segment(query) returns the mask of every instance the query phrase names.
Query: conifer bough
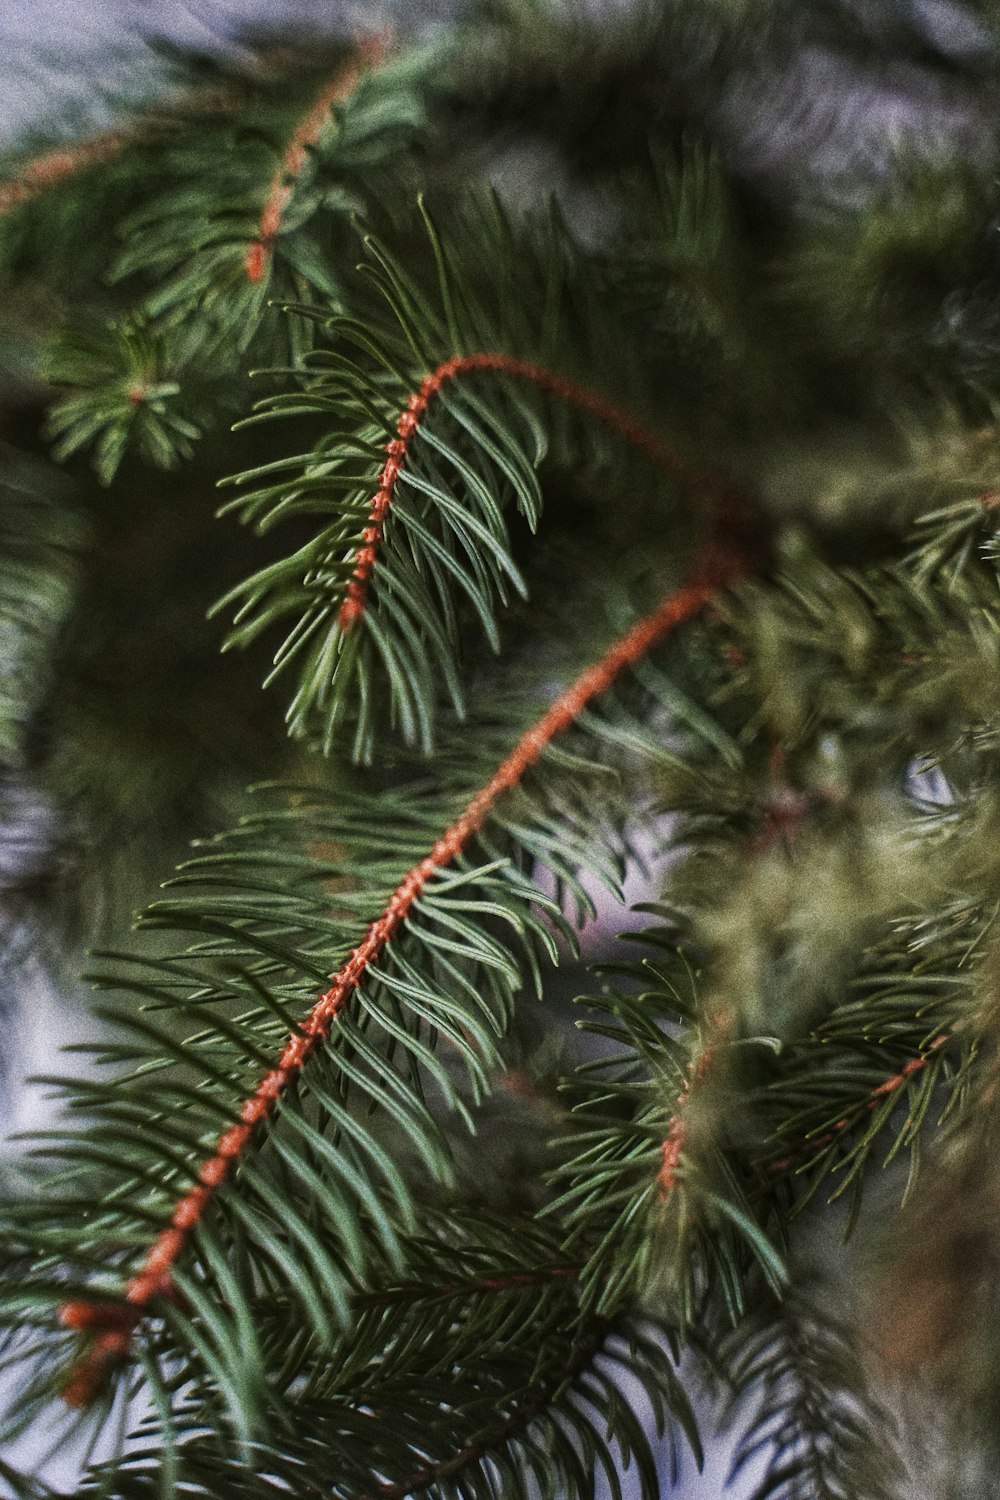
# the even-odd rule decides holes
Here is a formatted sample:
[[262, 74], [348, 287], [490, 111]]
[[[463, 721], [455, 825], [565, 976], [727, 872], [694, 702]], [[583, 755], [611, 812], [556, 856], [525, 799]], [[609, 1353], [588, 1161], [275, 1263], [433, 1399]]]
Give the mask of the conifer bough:
[[[535, 723], [425, 857], [398, 885], [384, 910], [286, 1044], [275, 1068], [267, 1073], [240, 1109], [241, 1123], [226, 1130], [198, 1172], [198, 1184], [184, 1196], [126, 1288], [123, 1306], [74, 1301], [61, 1308], [61, 1321], [69, 1328], [98, 1333], [95, 1344], [76, 1368], [63, 1393], [69, 1406], [86, 1406], [99, 1393], [110, 1369], [129, 1354], [132, 1329], [157, 1299], [174, 1294], [171, 1270], [213, 1198], [248, 1148], [257, 1127], [267, 1120], [314, 1053], [328, 1038], [340, 1012], [406, 920], [430, 878], [452, 863], [482, 829], [498, 799], [518, 786], [554, 738], [573, 725], [591, 702], [608, 691], [620, 676], [706, 606], [716, 593], [745, 575], [752, 555], [738, 540], [747, 537], [750, 519], [744, 503], [729, 493], [728, 504], [716, 506], [716, 534], [692, 583], [672, 594], [579, 677]], [[408, 445], [426, 416], [430, 401], [446, 382], [484, 369], [524, 380], [569, 400], [606, 424], [671, 474], [689, 476], [689, 470], [666, 444], [607, 401], [538, 367], [497, 355], [485, 354], [452, 358], [425, 379], [397, 425], [399, 436], [388, 445], [389, 456], [340, 615], [346, 630], [364, 613], [364, 587], [377, 561], [377, 551]], [[674, 1158], [679, 1154], [679, 1126], [671, 1127]]]
[[[9, 329], [9, 367], [45, 395], [10, 419], [27, 453], [0, 453], [1, 773], [39, 781], [81, 836], [47, 877], [17, 888], [33, 923], [75, 891], [74, 923], [98, 942], [96, 984], [114, 994], [94, 1073], [58, 1081], [66, 1114], [38, 1138], [0, 1205], [0, 1360], [14, 1394], [0, 1421], [0, 1482], [18, 1499], [51, 1493], [25, 1443], [47, 1431], [81, 1463], [79, 1493], [121, 1500], [329, 1495], [337, 1500], [589, 1500], [632, 1462], [644, 1500], [656, 1500], [702, 1447], [691, 1391], [708, 1387], [754, 1500], [903, 1500], [907, 1460], [889, 1439], [885, 1370], [940, 1367], [956, 1399], [934, 1396], [948, 1450], [988, 1475], [999, 1346], [991, 1329], [1000, 614], [996, 405], [987, 320], [963, 343], [990, 274], [991, 184], [920, 176], [825, 216], [793, 215], [722, 159], [712, 137], [750, 68], [796, 44], [785, 10], [673, 0], [638, 21], [555, 14], [520, 2], [424, 39], [275, 51], [245, 78], [191, 65], [189, 93], [93, 139], [14, 161], [0, 195], [0, 263], [8, 310], [39, 309]], [[878, 1153], [910, 1161], [906, 1206], [884, 1220], [861, 1312], [801, 1261], [798, 1224], [827, 1231], [826, 1194], [861, 1224]], [[624, 959], [598, 964], [581, 1025], [598, 1039], [587, 1061], [562, 1036], [554, 966], [576, 958], [577, 930], [647, 852], [654, 891]], [[503, 180], [510, 115], [561, 186], [557, 204]], [[202, 838], [123, 940], [140, 862], [157, 870], [196, 833]], [[229, 618], [226, 671], [201, 620], [209, 600]], [[222, 511], [250, 534], [208, 528], [217, 482], [235, 486]], [[939, 255], [963, 282], [937, 308]], [[272, 694], [288, 683], [287, 737]]]

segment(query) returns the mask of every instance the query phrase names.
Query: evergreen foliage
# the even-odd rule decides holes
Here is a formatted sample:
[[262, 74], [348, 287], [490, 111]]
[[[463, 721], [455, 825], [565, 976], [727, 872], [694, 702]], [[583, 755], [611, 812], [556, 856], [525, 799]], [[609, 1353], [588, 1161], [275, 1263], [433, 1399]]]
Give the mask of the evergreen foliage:
[[[0, 1345], [11, 1397], [0, 1426], [0, 1482], [15, 1497], [53, 1495], [26, 1442], [80, 1453], [80, 1495], [127, 1496], [618, 1497], [627, 1467], [651, 1500], [702, 1460], [707, 1389], [737, 1435], [734, 1467], [759, 1500], [893, 1500], [908, 1483], [893, 1416], [925, 1400], [986, 1473], [995, 1457], [1000, 1323], [951, 1317], [967, 1273], [984, 1308], [995, 1241], [993, 1137], [1000, 828], [1000, 462], [995, 301], [996, 140], [977, 162], [909, 161], [832, 212], [778, 202], [726, 151], [714, 109], [765, 56], [781, 71], [786, 5], [674, 1], [611, 25], [528, 2], [494, 6], [418, 45], [390, 36], [273, 54], [253, 77], [214, 77], [192, 61], [189, 88], [97, 139], [10, 160], [0, 203], [8, 446], [0, 454], [0, 770], [49, 796], [68, 830], [49, 866], [7, 879], [50, 927], [97, 946], [87, 972], [110, 998], [97, 1041], [53, 1070], [59, 1118], [32, 1139], [0, 1206]], [[617, 923], [629, 946], [580, 975], [578, 934], [645, 860], [650, 899]], [[809, 1247], [842, 1231], [861, 1241], [851, 1298], [815, 1272]], [[818, 9], [792, 38], [856, 51], [863, 21]], [[512, 150], [541, 163], [559, 191], [533, 196], [502, 169]], [[587, 1049], [564, 1036], [567, 964]], [[199, 839], [151, 902], [149, 871]], [[937, 1204], [933, 1255], [911, 1245]], [[997, 16], [981, 6], [982, 36], [998, 48]], [[909, 1304], [891, 1285], [916, 1264]], [[952, 1391], [925, 1388], [937, 1360]]]

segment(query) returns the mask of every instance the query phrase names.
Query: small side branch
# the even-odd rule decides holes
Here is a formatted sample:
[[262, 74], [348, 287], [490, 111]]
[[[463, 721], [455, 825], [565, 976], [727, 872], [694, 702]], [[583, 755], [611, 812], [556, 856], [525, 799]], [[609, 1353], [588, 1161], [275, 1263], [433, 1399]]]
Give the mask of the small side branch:
[[0, 217], [15, 211], [43, 194], [48, 190], [92, 167], [101, 165], [116, 158], [133, 137], [128, 131], [108, 131], [89, 139], [52, 150], [28, 162], [16, 177], [0, 184]]
[[376, 566], [386, 524], [413, 441], [432, 403], [458, 378], [475, 373], [494, 373], [531, 384], [572, 405], [619, 435], [682, 486], [689, 494], [704, 499], [706, 492], [717, 496], [721, 478], [701, 472], [679, 455], [676, 450], [626, 412], [598, 394], [540, 366], [499, 353], [480, 353], [448, 359], [426, 377], [398, 420], [395, 438], [386, 445], [387, 459], [380, 474], [379, 487], [371, 503], [371, 508], [339, 618], [341, 629], [346, 633], [365, 613], [371, 576]]
[[685, 1112], [694, 1088], [702, 1082], [713, 1066], [716, 1048], [708, 1045], [702, 1052], [687, 1081], [676, 1100], [666, 1136], [660, 1149], [660, 1165], [656, 1179], [659, 1199], [662, 1203], [672, 1194], [678, 1185], [680, 1164], [687, 1142], [688, 1127]]
[[[818, 1137], [805, 1141], [792, 1152], [771, 1163], [769, 1171], [780, 1176], [796, 1168], [811, 1156], [829, 1146], [852, 1127], [865, 1114], [873, 1113], [884, 1099], [899, 1091], [913, 1078], [929, 1066], [940, 1049], [953, 1039], [952, 1032], [944, 1032], [934, 1039], [926, 1051], [906, 1062], [901, 1069], [878, 1085], [858, 1108], [853, 1116], [840, 1119], [835, 1125]], [[711, 1068], [714, 1055], [713, 1048], [706, 1048], [695, 1067], [691, 1079], [678, 1095], [665, 1137], [660, 1149], [660, 1165], [656, 1180], [659, 1199], [662, 1203], [675, 1191], [680, 1179], [679, 1168], [687, 1142], [688, 1129], [685, 1113], [695, 1086], [702, 1081]]]
[[598, 1337], [587, 1341], [568, 1366], [532, 1392], [506, 1419], [478, 1434], [467, 1444], [446, 1458], [426, 1465], [400, 1482], [379, 1481], [377, 1489], [363, 1500], [406, 1500], [406, 1496], [417, 1495], [443, 1480], [459, 1474], [469, 1465], [481, 1461], [511, 1438], [526, 1430], [532, 1422], [547, 1411], [561, 1391], [589, 1365], [601, 1348], [602, 1338]]
[[517, 1409], [506, 1421], [489, 1430], [444, 1460], [420, 1469], [398, 1483], [380, 1482], [376, 1493], [365, 1500], [406, 1500], [407, 1496], [418, 1494], [438, 1482], [458, 1473], [470, 1464], [481, 1460], [501, 1444], [524, 1429], [548, 1408], [558, 1388], [555, 1383]]
[[244, 263], [248, 279], [253, 285], [262, 281], [269, 267], [274, 247], [297, 181], [306, 166], [310, 149], [316, 145], [332, 109], [344, 103], [356, 90], [365, 72], [383, 61], [388, 49], [386, 41], [376, 38], [368, 38], [359, 44], [355, 56], [328, 82], [296, 129], [271, 182], [267, 198], [259, 222], [257, 235], [247, 248]]
[[[140, 116], [124, 127], [98, 132], [93, 136], [50, 149], [24, 163], [14, 177], [0, 183], [0, 217], [16, 211], [48, 191], [90, 169], [113, 161], [132, 145], [141, 144], [153, 138], [153, 126]], [[214, 114], [231, 112], [239, 103], [242, 96], [237, 88], [213, 86], [172, 94], [161, 106], [189, 115], [192, 107]]]
[[937, 1036], [930, 1044], [926, 1051], [907, 1061], [901, 1069], [875, 1088], [861, 1106], [857, 1108], [853, 1117], [839, 1119], [835, 1125], [821, 1135], [805, 1142], [793, 1152], [771, 1163], [770, 1170], [777, 1175], [794, 1169], [811, 1156], [830, 1145], [854, 1125], [865, 1114], [873, 1113], [885, 1098], [890, 1097], [901, 1089], [915, 1076], [926, 1069], [934, 1060], [939, 1050], [954, 1038], [954, 1033], [947, 1031]]

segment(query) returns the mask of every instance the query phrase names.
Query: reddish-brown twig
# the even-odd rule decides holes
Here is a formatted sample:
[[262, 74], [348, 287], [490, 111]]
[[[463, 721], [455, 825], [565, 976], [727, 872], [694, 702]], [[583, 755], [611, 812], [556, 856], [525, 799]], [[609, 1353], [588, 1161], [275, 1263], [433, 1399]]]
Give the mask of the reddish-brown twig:
[[620, 676], [681, 625], [701, 611], [717, 590], [746, 575], [744, 557], [714, 548], [698, 579], [669, 596], [657, 610], [636, 625], [554, 702], [419, 864], [406, 876], [300, 1028], [289, 1039], [274, 1070], [266, 1074], [241, 1109], [241, 1123], [224, 1132], [200, 1170], [198, 1184], [177, 1203], [169, 1226], [159, 1234], [126, 1288], [122, 1305], [70, 1302], [61, 1309], [63, 1325], [96, 1334], [93, 1345], [76, 1366], [63, 1395], [71, 1405], [86, 1405], [101, 1389], [110, 1371], [129, 1354], [133, 1331], [155, 1300], [173, 1293], [172, 1269], [212, 1200], [248, 1148], [255, 1131], [268, 1119], [312, 1055], [328, 1038], [336, 1018], [403, 924], [428, 882], [457, 858], [478, 834], [500, 798], [520, 784], [554, 738], [574, 723], [591, 702], [608, 690]]
[[345, 101], [353, 94], [366, 71], [384, 60], [389, 46], [384, 39], [370, 37], [359, 43], [356, 53], [334, 76], [322, 90], [296, 128], [270, 184], [269, 192], [259, 222], [257, 235], [247, 248], [244, 263], [248, 280], [256, 285], [265, 277], [295, 184], [305, 168], [311, 149], [317, 144], [332, 109]]
[[[17, 210], [49, 190], [93, 167], [104, 165], [122, 154], [128, 147], [145, 143], [153, 137], [155, 121], [139, 116], [122, 127], [99, 132], [90, 137], [52, 148], [22, 163], [14, 176], [0, 184], [0, 217]], [[161, 110], [189, 116], [194, 109], [201, 114], [229, 114], [239, 105], [244, 93], [237, 88], [213, 86], [205, 88], [197, 88], [173, 94], [160, 104]]]
[[[729, 482], [694, 469], [670, 447], [608, 401], [540, 368], [496, 355], [478, 355], [451, 360], [427, 379], [400, 421], [400, 442], [410, 441], [433, 395], [448, 381], [470, 370], [502, 370], [571, 400], [666, 468], [702, 502], [711, 497], [715, 528], [694, 581], [668, 596], [658, 609], [637, 624], [563, 693], [522, 739], [425, 858], [409, 872], [304, 1022], [289, 1038], [278, 1061], [242, 1106], [240, 1123], [225, 1131], [198, 1173], [198, 1183], [177, 1203], [169, 1226], [158, 1234], [119, 1304], [73, 1301], [62, 1306], [62, 1324], [95, 1335], [92, 1345], [73, 1370], [63, 1395], [70, 1405], [87, 1405], [102, 1387], [110, 1371], [129, 1354], [134, 1330], [155, 1300], [173, 1295], [173, 1268], [215, 1196], [249, 1146], [255, 1131], [266, 1121], [319, 1046], [327, 1040], [338, 1015], [403, 924], [428, 882], [460, 856], [480, 831], [500, 798], [519, 785], [553, 739], [573, 724], [589, 704], [604, 693], [630, 668], [686, 621], [698, 614], [719, 590], [746, 576], [758, 560], [759, 546], [742, 498]], [[375, 561], [372, 549], [363, 585]]]
[[458, 377], [487, 371], [532, 384], [581, 410], [615, 432], [683, 486], [686, 492], [709, 495], [718, 492], [722, 479], [693, 467], [671, 446], [604, 397], [541, 366], [496, 352], [451, 357], [426, 377], [397, 422], [396, 437], [386, 445], [387, 459], [382, 469], [359, 551], [339, 616], [340, 626], [345, 632], [365, 614], [369, 586], [397, 486], [415, 438], [432, 402]]
[[819, 1136], [806, 1141], [793, 1152], [770, 1164], [772, 1173], [781, 1174], [794, 1169], [808, 1158], [834, 1142], [866, 1113], [873, 1113], [884, 1099], [891, 1096], [906, 1085], [908, 1081], [928, 1067], [940, 1049], [953, 1039], [953, 1032], [947, 1031], [937, 1036], [924, 1052], [906, 1062], [901, 1069], [875, 1088], [853, 1118], [842, 1118], [830, 1129]]
[[[248, 247], [244, 260], [248, 279], [255, 284], [264, 279], [295, 183], [305, 168], [310, 148], [315, 146], [332, 109], [351, 97], [366, 70], [383, 62], [389, 47], [385, 38], [368, 37], [359, 43], [355, 56], [341, 68], [319, 94], [295, 130], [270, 183], [257, 234]], [[0, 217], [17, 210], [52, 188], [93, 167], [103, 165], [120, 155], [130, 145], [148, 138], [152, 130], [141, 119], [126, 128], [111, 130], [47, 151], [23, 164], [16, 175], [0, 184]], [[200, 108], [231, 109], [239, 96], [226, 93], [220, 98], [207, 92], [195, 90], [191, 98]]]
[[428, 1464], [399, 1482], [379, 1481], [375, 1495], [364, 1496], [365, 1500], [403, 1500], [426, 1490], [436, 1483], [458, 1473], [467, 1465], [475, 1462], [495, 1451], [508, 1439], [526, 1428], [550, 1406], [558, 1390], [582, 1370], [600, 1349], [601, 1339], [597, 1338], [584, 1347], [568, 1369], [559, 1369], [546, 1384], [535, 1388], [532, 1395], [504, 1420], [480, 1433], [471, 1441], [448, 1457]]
[[[946, 1031], [935, 1038], [926, 1051], [911, 1059], [897, 1072], [878, 1085], [850, 1118], [842, 1118], [831, 1128], [818, 1137], [805, 1141], [792, 1152], [770, 1163], [769, 1170], [776, 1175], [782, 1175], [805, 1163], [808, 1158], [833, 1143], [868, 1113], [873, 1113], [884, 1099], [898, 1092], [912, 1078], [928, 1067], [937, 1053], [954, 1035]], [[695, 1084], [704, 1078], [713, 1065], [715, 1049], [708, 1047], [701, 1055], [690, 1078], [677, 1097], [666, 1135], [660, 1149], [660, 1164], [656, 1179], [659, 1201], [664, 1203], [680, 1183], [680, 1163], [687, 1144], [688, 1130], [686, 1111]]]
[[685, 1112], [694, 1087], [701, 1082], [712, 1067], [715, 1050], [711, 1047], [706, 1047], [695, 1064], [690, 1078], [677, 1096], [666, 1136], [660, 1150], [660, 1164], [656, 1180], [659, 1199], [663, 1203], [674, 1192], [678, 1184], [680, 1163], [687, 1143], [688, 1126]]
[[132, 137], [129, 132], [118, 130], [105, 132], [88, 139], [51, 150], [35, 158], [23, 165], [17, 176], [0, 184], [0, 217], [23, 206], [49, 189], [91, 167], [101, 165], [115, 158]]
[[[934, 1039], [926, 1051], [911, 1059], [897, 1072], [875, 1088], [851, 1118], [842, 1118], [820, 1136], [803, 1142], [795, 1151], [771, 1163], [769, 1171], [779, 1175], [792, 1170], [813, 1155], [831, 1144], [854, 1125], [866, 1113], [874, 1113], [883, 1099], [895, 1093], [931, 1063], [939, 1049], [952, 1039], [952, 1032], [944, 1032]], [[660, 1149], [660, 1164], [656, 1178], [659, 1200], [664, 1202], [676, 1188], [680, 1180], [679, 1169], [688, 1136], [686, 1111], [695, 1085], [703, 1080], [713, 1065], [715, 1053], [711, 1046], [704, 1050], [694, 1068], [691, 1078], [678, 1095], [665, 1137]]]

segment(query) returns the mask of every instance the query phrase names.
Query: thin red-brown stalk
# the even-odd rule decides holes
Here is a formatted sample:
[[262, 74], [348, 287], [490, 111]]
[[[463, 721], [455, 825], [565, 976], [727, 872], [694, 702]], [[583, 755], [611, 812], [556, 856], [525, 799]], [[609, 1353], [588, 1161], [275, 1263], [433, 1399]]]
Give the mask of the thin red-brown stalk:
[[666, 1136], [660, 1149], [660, 1164], [656, 1181], [659, 1199], [662, 1203], [671, 1195], [678, 1185], [680, 1164], [687, 1141], [688, 1129], [685, 1110], [695, 1086], [703, 1081], [713, 1065], [716, 1049], [710, 1045], [704, 1049], [676, 1100]]
[[102, 133], [86, 140], [51, 150], [35, 158], [23, 166], [18, 176], [0, 184], [0, 217], [23, 206], [49, 189], [91, 167], [103, 164], [117, 156], [132, 137], [128, 131], [115, 130]]
[[450, 1283], [437, 1287], [430, 1300], [436, 1300], [477, 1291], [504, 1291], [523, 1286], [532, 1286], [555, 1280], [572, 1280], [578, 1276], [582, 1268], [578, 1265], [545, 1267], [484, 1278], [468, 1283]]
[[346, 594], [338, 621], [345, 632], [364, 615], [371, 576], [375, 566], [398, 482], [409, 456], [411, 445], [432, 403], [455, 378], [477, 372], [492, 372], [529, 383], [573, 405], [623, 437], [625, 441], [684, 486], [688, 493], [719, 489], [719, 479], [696, 469], [680, 456], [675, 449], [628, 414], [598, 394], [541, 367], [497, 352], [451, 357], [426, 377], [398, 420], [395, 438], [386, 444], [387, 460], [383, 467]]
[[[552, 1399], [556, 1385], [539, 1393], [535, 1399], [521, 1407], [507, 1420], [458, 1450], [447, 1459], [414, 1472], [401, 1482], [394, 1483], [379, 1481], [377, 1493], [379, 1500], [404, 1500], [427, 1489], [433, 1484], [459, 1471], [467, 1465], [485, 1457], [506, 1439], [521, 1430], [545, 1411]], [[372, 1495], [364, 1500], [375, 1500]]]
[[[90, 168], [111, 161], [131, 145], [149, 140], [153, 126], [140, 117], [122, 128], [99, 132], [88, 138], [50, 149], [23, 164], [16, 176], [0, 184], [0, 217], [18, 209], [50, 189]], [[244, 95], [236, 87], [215, 85], [176, 92], [162, 102], [161, 107], [189, 113], [194, 109], [202, 113], [230, 113]]]
[[86, 1406], [102, 1388], [111, 1370], [129, 1354], [133, 1331], [155, 1300], [174, 1294], [172, 1270], [215, 1196], [249, 1146], [255, 1130], [270, 1118], [277, 1104], [330, 1033], [334, 1023], [370, 969], [402, 927], [428, 882], [461, 855], [483, 826], [500, 798], [519, 785], [553, 739], [574, 723], [586, 707], [655, 646], [703, 609], [718, 589], [746, 575], [747, 563], [738, 552], [730, 553], [714, 545], [697, 579], [668, 597], [658, 609], [637, 624], [550, 706], [427, 855], [401, 882], [382, 913], [316, 1003], [300, 1029], [290, 1036], [275, 1068], [266, 1074], [241, 1109], [241, 1123], [224, 1132], [200, 1170], [198, 1183], [177, 1204], [168, 1227], [159, 1234], [126, 1288], [122, 1304], [67, 1303], [60, 1312], [64, 1326], [94, 1333], [93, 1346], [77, 1364], [63, 1393], [68, 1404]]
[[[660, 1150], [660, 1165], [656, 1179], [659, 1199], [664, 1202], [678, 1186], [680, 1162], [687, 1142], [687, 1125], [685, 1110], [695, 1085], [703, 1079], [712, 1066], [714, 1055], [713, 1048], [707, 1048], [702, 1054], [689, 1081], [677, 1097], [667, 1133]], [[945, 1032], [936, 1037], [926, 1051], [906, 1062], [901, 1069], [874, 1088], [860, 1109], [860, 1115], [874, 1112], [883, 1099], [896, 1093], [911, 1079], [929, 1066], [938, 1050], [952, 1039], [952, 1032]], [[858, 1114], [853, 1118], [843, 1118], [822, 1135], [804, 1142], [795, 1151], [770, 1163], [770, 1172], [779, 1175], [794, 1169], [807, 1158], [834, 1142], [857, 1122]]]
[[[929, 1066], [938, 1050], [952, 1039], [952, 1032], [944, 1032], [934, 1039], [926, 1051], [907, 1061], [900, 1070], [875, 1088], [864, 1103], [861, 1113], [871, 1113], [875, 1111], [883, 1099], [897, 1092], [913, 1077]], [[792, 1153], [772, 1163], [770, 1170], [778, 1175], [791, 1170], [808, 1157], [828, 1146], [849, 1129], [855, 1120], [844, 1118], [836, 1122], [834, 1126], [820, 1136], [805, 1142]]]
[[[786, 766], [785, 750], [779, 739], [774, 735], [769, 754], [769, 770], [775, 787], [764, 805], [760, 823], [749, 841], [748, 850], [753, 856], [760, 856], [782, 841], [790, 843], [812, 808], [822, 797], [818, 794], [801, 792], [783, 783]], [[701, 1054], [691, 1076], [678, 1096], [660, 1151], [660, 1163], [656, 1180], [659, 1200], [664, 1203], [679, 1183], [679, 1168], [688, 1138], [686, 1110], [694, 1087], [704, 1079], [714, 1065], [715, 1047], [709, 1045]], [[721, 1040], [728, 1028], [729, 1022], [717, 1016], [715, 1023], [716, 1040]], [[737, 648], [729, 648], [734, 665], [743, 665], [744, 653]]]
[[[467, 1465], [485, 1457], [507, 1439], [525, 1428], [549, 1407], [558, 1389], [578, 1374], [600, 1348], [600, 1340], [596, 1339], [568, 1369], [561, 1372], [547, 1384], [537, 1389], [533, 1398], [522, 1405], [504, 1421], [482, 1433], [448, 1458], [429, 1465], [413, 1473], [401, 1482], [379, 1481], [377, 1491], [378, 1500], [404, 1500], [425, 1490], [449, 1476], [457, 1473]], [[375, 1495], [368, 1495], [362, 1500], [375, 1500]]]
[[332, 109], [347, 100], [355, 91], [365, 71], [383, 61], [389, 48], [385, 39], [370, 37], [360, 43], [353, 58], [340, 69], [323, 89], [296, 128], [270, 184], [268, 196], [259, 221], [257, 236], [247, 248], [244, 264], [249, 282], [256, 284], [263, 280], [271, 261], [274, 246], [297, 180], [306, 166], [310, 149], [316, 145]]
[[[691, 1077], [677, 1097], [666, 1135], [660, 1149], [660, 1164], [656, 1179], [659, 1199], [664, 1202], [678, 1186], [680, 1162], [687, 1142], [688, 1129], [685, 1112], [695, 1085], [702, 1081], [713, 1065], [715, 1049], [708, 1047], [702, 1054]], [[882, 1100], [898, 1091], [914, 1076], [923, 1071], [932, 1061], [936, 1052], [952, 1038], [952, 1032], [945, 1032], [935, 1038], [926, 1051], [911, 1059], [897, 1072], [875, 1088], [861, 1108], [861, 1114], [874, 1112]], [[805, 1142], [793, 1152], [769, 1164], [771, 1173], [782, 1174], [793, 1169], [809, 1156], [823, 1149], [837, 1139], [856, 1123], [856, 1119], [843, 1118], [820, 1136]]]
[[[263, 279], [296, 181], [306, 165], [309, 149], [316, 145], [331, 109], [344, 102], [354, 92], [364, 72], [384, 59], [389, 48], [386, 38], [368, 37], [359, 43], [355, 56], [330, 79], [297, 127], [270, 184], [268, 196], [260, 218], [257, 236], [248, 247], [244, 261], [249, 281], [256, 283]], [[88, 169], [114, 159], [128, 146], [147, 133], [141, 122], [129, 128], [106, 131], [84, 140], [50, 150], [27, 162], [15, 177], [0, 184], [0, 217], [17, 209], [54, 187]], [[200, 108], [230, 108], [233, 95], [194, 91], [193, 98]]]
[[784, 747], [774, 734], [769, 757], [769, 766], [772, 786], [762, 805], [762, 815], [749, 843], [749, 852], [755, 856], [762, 855], [780, 843], [790, 845], [811, 809], [819, 799], [818, 793], [801, 791], [788, 784], [786, 777], [786, 759]]

